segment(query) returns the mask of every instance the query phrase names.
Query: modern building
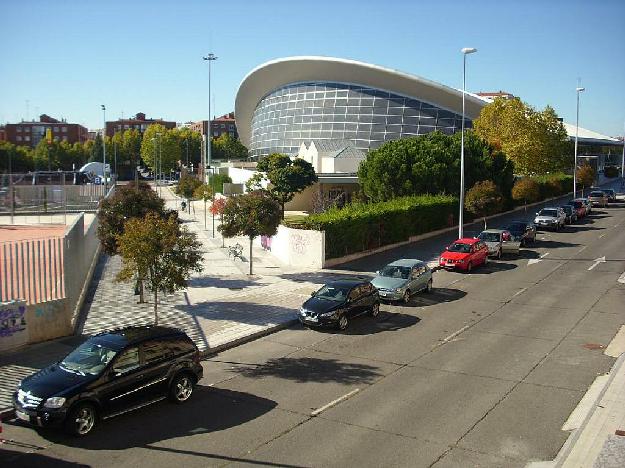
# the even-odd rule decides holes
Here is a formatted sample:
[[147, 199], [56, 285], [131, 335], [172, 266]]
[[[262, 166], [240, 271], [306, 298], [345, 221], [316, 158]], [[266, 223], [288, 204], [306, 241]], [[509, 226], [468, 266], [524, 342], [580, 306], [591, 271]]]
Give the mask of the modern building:
[[[623, 141], [619, 139], [608, 136], [580, 127], [577, 129], [578, 145], [578, 163], [586, 161], [597, 170], [602, 170], [607, 166], [621, 166], [622, 162]], [[565, 128], [571, 142], [575, 142], [576, 129], [576, 125], [563, 122]]]
[[479, 92], [475, 94], [491, 103], [493, 101], [497, 98], [501, 98], [507, 100], [513, 99], [517, 97], [512, 94], [505, 91], [501, 91], [495, 92]]
[[150, 125], [159, 124], [168, 129], [176, 128], [176, 122], [170, 121], [166, 121], [162, 119], [147, 119], [145, 114], [140, 112], [133, 118], [123, 119], [119, 119], [115, 121], [106, 121], [106, 135], [110, 137], [114, 136], [115, 133], [131, 129], [139, 130], [142, 135]]
[[[356, 148], [365, 152], [377, 148], [386, 141], [423, 134], [436, 130], [452, 134], [461, 128], [462, 92], [427, 79], [386, 68], [357, 61], [335, 58], [310, 56], [286, 58], [268, 62], [252, 70], [243, 80], [237, 93], [235, 108], [240, 138], [255, 157], [277, 152], [292, 154], [297, 153], [302, 142], [330, 140], [347, 140], [353, 142]], [[472, 119], [478, 116], [486, 101], [474, 95], [466, 94], [466, 126], [470, 128]]]
[[[239, 137], [235, 120], [235, 115], [233, 111], [229, 113], [211, 120], [211, 133], [210, 131], [211, 138], [216, 139], [225, 133], [229, 134], [232, 138], [238, 139]], [[203, 120], [193, 123], [189, 126], [192, 130], [205, 135], [207, 130], [207, 120]]]
[[72, 144], [77, 142], [82, 143], [88, 139], [88, 129], [79, 124], [73, 123], [68, 123], [65, 119], [59, 120], [42, 113], [38, 121], [23, 121], [19, 123], [11, 124], [6, 124], [4, 128], [5, 140], [14, 144], [27, 146], [35, 148], [43, 138], [49, 138], [55, 141], [65, 141]]

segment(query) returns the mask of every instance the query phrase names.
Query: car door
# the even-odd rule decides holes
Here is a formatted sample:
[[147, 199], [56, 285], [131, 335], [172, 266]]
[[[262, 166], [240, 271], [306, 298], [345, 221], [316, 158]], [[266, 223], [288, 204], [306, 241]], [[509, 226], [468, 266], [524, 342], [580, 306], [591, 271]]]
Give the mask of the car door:
[[485, 262], [486, 257], [488, 257], [488, 248], [485, 243], [480, 241], [472, 246], [472, 264], [477, 265]]
[[140, 400], [143, 393], [143, 387], [146, 383], [142, 373], [139, 346], [131, 346], [118, 354], [114, 359], [110, 367], [106, 377], [106, 381], [98, 391], [101, 403], [106, 413], [119, 413], [129, 408], [137, 405]]
[[149, 340], [141, 344], [141, 351], [144, 364], [143, 371], [146, 380], [145, 399], [152, 400], [165, 395], [167, 391], [167, 384], [168, 372], [172, 362], [172, 357], [173, 353], [164, 340]]
[[426, 269], [424, 264], [418, 264], [414, 269], [415, 274], [414, 287], [411, 289], [415, 292], [419, 291], [425, 288], [427, 283], [426, 273]]
[[353, 287], [350, 291], [348, 295], [348, 313], [350, 317], [358, 316], [363, 310], [363, 301], [362, 286], [358, 285]]

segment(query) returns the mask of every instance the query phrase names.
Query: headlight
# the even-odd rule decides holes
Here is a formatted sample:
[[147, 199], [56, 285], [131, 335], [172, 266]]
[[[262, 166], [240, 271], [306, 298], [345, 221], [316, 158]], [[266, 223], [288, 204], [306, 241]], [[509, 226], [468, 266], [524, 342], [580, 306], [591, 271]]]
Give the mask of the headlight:
[[48, 408], [54, 409], [62, 407], [66, 400], [66, 398], [62, 397], [53, 397], [47, 399], [44, 405], [47, 409]]
[[334, 310], [336, 311], [327, 312], [319, 315], [320, 317], [329, 318], [333, 318], [338, 315], [341, 311], [342, 310]]
[[465, 262], [465, 260], [461, 259], [457, 260], [458, 261], [456, 262], [461, 264]]
[[306, 313], [306, 309], [302, 307], [301, 306], [299, 310], [300, 314], [304, 315]]

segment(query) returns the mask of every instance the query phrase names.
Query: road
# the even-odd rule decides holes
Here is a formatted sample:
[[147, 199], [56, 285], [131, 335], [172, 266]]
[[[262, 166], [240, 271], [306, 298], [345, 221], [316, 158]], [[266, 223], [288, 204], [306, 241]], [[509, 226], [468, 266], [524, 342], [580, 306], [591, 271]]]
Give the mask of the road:
[[[608, 371], [615, 360], [602, 353], [625, 319], [625, 285], [616, 281], [625, 270], [625, 203], [595, 212], [579, 224], [557, 233], [541, 232], [536, 245], [522, 251], [518, 258], [503, 258], [469, 274], [441, 271], [435, 273], [435, 293], [418, 295], [406, 306], [384, 305], [378, 319], [363, 317], [352, 322], [347, 333], [313, 331], [294, 327], [222, 353], [205, 362], [205, 377], [186, 405], [159, 404], [103, 423], [91, 437], [79, 441], [54, 432], [37, 432], [16, 422], [5, 423], [3, 436], [16, 441], [5, 445], [0, 461], [15, 466], [32, 466], [37, 462], [65, 466], [66, 462], [94, 466], [299, 466], [523, 467], [528, 461], [553, 459], [569, 434], [560, 429], [595, 377]], [[405, 256], [427, 258], [448, 239], [442, 236], [347, 264], [336, 275], [375, 271], [390, 259]], [[322, 282], [326, 276], [311, 274], [309, 280]]]

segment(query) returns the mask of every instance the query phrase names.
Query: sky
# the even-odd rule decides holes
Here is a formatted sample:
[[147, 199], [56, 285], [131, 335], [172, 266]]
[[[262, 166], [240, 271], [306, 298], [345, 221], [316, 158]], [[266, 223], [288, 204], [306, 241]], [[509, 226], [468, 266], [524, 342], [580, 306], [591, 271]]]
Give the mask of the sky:
[[462, 47], [476, 47], [478, 52], [467, 57], [467, 92], [507, 90], [538, 109], [550, 104], [566, 122], [575, 123], [578, 80], [586, 89], [581, 98], [579, 126], [612, 136], [623, 135], [625, 122], [625, 0], [495, 0], [491, 1], [371, 0], [230, 0], [226, 1], [172, 0], [0, 0], [0, 123], [15, 122], [45, 113], [93, 129], [102, 127], [101, 104], [105, 104], [107, 121], [144, 112], [148, 117], [183, 122], [205, 119], [208, 113], [208, 65], [201, 57], [212, 51], [219, 59], [212, 63], [212, 115], [220, 115], [232, 111], [238, 87], [245, 75], [265, 61], [295, 55], [319, 55], [358, 60], [410, 73], [457, 88], [462, 88]]

